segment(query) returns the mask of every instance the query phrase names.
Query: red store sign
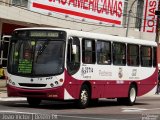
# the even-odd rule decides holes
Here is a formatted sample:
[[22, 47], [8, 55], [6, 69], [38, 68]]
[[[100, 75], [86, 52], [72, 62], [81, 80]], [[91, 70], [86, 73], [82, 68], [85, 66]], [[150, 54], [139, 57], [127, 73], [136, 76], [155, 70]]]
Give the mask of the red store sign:
[[145, 32], [155, 33], [156, 31], [157, 16], [155, 14], [156, 9], [157, 11], [158, 5], [158, 0], [145, 0], [144, 3], [145, 1], [144, 6], [144, 12], [143, 23], [143, 27], [142, 31]]
[[122, 24], [123, 12], [124, 0], [31, 0], [31, 4], [30, 9], [37, 12], [48, 14], [49, 12], [53, 13], [55, 17], [59, 17], [63, 15], [63, 19], [64, 17], [64, 15], [68, 15], [72, 17], [72, 18], [81, 19], [83, 18], [87, 20], [88, 21], [100, 22], [109, 23], [113, 24], [120, 25]]

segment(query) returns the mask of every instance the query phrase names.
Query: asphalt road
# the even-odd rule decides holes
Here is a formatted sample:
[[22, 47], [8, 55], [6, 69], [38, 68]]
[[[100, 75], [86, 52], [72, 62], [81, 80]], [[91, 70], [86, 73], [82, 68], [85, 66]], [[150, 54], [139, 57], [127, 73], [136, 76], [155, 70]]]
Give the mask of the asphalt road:
[[89, 107], [85, 109], [78, 109], [73, 102], [67, 102], [47, 101], [43, 101], [41, 105], [37, 108], [33, 108], [29, 106], [26, 100], [16, 100], [8, 99], [0, 101], [0, 120], [52, 120], [56, 119], [61, 120], [160, 120], [160, 97], [144, 97], [142, 98], [137, 98], [136, 104], [134, 106], [130, 106], [120, 105], [114, 100], [103, 99], [99, 101], [99, 103]]

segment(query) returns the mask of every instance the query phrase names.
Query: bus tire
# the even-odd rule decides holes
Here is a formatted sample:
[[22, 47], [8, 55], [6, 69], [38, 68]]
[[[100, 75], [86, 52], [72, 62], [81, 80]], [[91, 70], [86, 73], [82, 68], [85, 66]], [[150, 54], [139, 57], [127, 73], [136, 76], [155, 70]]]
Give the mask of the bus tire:
[[82, 85], [80, 92], [79, 98], [77, 102], [79, 103], [77, 103], [79, 108], [83, 109], [87, 107], [89, 102], [90, 96], [90, 94], [89, 89], [87, 85]]
[[135, 103], [137, 94], [137, 90], [135, 85], [131, 85], [129, 89], [128, 96], [126, 99], [127, 106], [128, 105], [132, 106], [134, 103]]
[[27, 101], [30, 106], [33, 107], [38, 107], [40, 105], [41, 101], [41, 99], [34, 98], [28, 97], [27, 96]]

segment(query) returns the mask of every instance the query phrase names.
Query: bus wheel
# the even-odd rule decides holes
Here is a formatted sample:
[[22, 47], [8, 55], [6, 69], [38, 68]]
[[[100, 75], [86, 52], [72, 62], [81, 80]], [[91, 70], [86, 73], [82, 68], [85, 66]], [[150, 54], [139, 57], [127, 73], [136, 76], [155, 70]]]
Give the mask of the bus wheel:
[[90, 96], [89, 89], [87, 85], [84, 85], [81, 87], [80, 94], [78, 101], [78, 107], [82, 109], [86, 108], [88, 105]]
[[135, 85], [131, 85], [129, 89], [128, 96], [126, 99], [127, 104], [129, 105], [133, 105], [135, 103], [136, 99], [137, 92], [136, 87]]
[[31, 107], [36, 107], [40, 105], [41, 101], [41, 99], [33, 98], [27, 97], [27, 101]]
[[129, 89], [128, 96], [127, 98], [117, 98], [117, 101], [118, 103], [124, 105], [122, 104], [127, 105], [133, 105], [135, 103], [136, 99], [137, 92], [136, 89], [135, 85], [131, 85]]

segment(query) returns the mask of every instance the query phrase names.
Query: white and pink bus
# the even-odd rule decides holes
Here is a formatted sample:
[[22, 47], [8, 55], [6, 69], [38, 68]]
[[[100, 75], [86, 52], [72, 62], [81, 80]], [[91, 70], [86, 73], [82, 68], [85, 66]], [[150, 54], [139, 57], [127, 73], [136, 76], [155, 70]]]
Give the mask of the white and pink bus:
[[157, 64], [157, 46], [156, 42], [115, 36], [71, 30], [67, 29], [53, 28], [21, 28], [14, 31], [10, 41], [10, 45], [7, 71], [8, 69], [8, 83], [7, 88], [9, 97], [26, 97], [28, 102], [32, 106], [36, 106], [40, 104], [42, 100], [75, 100], [80, 108], [85, 108], [91, 102], [96, 101], [100, 98], [116, 98], [119, 103], [124, 103], [130, 105], [134, 104], [137, 96], [142, 96], [155, 89], [157, 82], [158, 67]]

